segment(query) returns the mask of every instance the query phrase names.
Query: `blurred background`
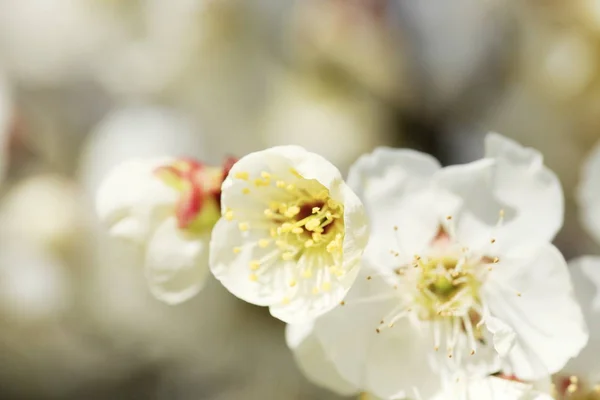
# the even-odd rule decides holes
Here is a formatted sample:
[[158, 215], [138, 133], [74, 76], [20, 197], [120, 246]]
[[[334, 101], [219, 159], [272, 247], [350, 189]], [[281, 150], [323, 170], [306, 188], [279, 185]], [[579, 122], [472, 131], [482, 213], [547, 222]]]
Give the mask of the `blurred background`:
[[277, 144], [300, 144], [327, 157], [345, 172], [358, 155], [380, 145], [409, 147], [431, 152], [445, 164], [470, 161], [481, 156], [483, 135], [493, 129], [543, 151], [547, 162], [561, 177], [567, 197], [567, 220], [557, 242], [567, 257], [600, 252], [580, 227], [573, 199], [582, 160], [600, 137], [600, 0], [0, 0], [0, 257], [0, 399], [257, 399], [334, 399], [338, 398], [309, 384], [300, 373], [284, 343], [283, 325], [268, 315], [268, 311], [238, 301], [213, 281], [191, 302], [172, 308], [151, 298], [143, 278], [139, 250], [107, 238], [93, 215], [93, 197], [101, 179], [112, 166], [129, 158], [169, 154], [194, 156], [211, 163]]

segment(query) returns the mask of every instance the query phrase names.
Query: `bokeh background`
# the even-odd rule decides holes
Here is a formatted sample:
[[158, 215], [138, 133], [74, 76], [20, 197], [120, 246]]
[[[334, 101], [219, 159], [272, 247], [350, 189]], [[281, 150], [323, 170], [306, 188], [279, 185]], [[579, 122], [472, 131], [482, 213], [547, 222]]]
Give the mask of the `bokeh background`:
[[172, 308], [150, 297], [143, 278], [139, 249], [108, 239], [93, 212], [93, 196], [103, 176], [111, 167], [125, 159], [169, 154], [194, 156], [211, 163], [277, 144], [300, 144], [331, 159], [344, 173], [357, 156], [379, 145], [404, 146], [431, 152], [446, 164], [470, 161], [481, 156], [483, 135], [492, 129], [543, 151], [547, 163], [561, 176], [567, 198], [567, 219], [557, 243], [567, 257], [600, 252], [581, 228], [574, 200], [582, 160], [600, 137], [600, 0], [0, 0], [0, 197], [0, 399], [146, 399], [193, 400], [337, 399], [334, 395], [313, 386], [302, 377], [284, 343], [283, 325], [268, 315], [268, 311], [238, 301], [213, 281], [193, 301]]

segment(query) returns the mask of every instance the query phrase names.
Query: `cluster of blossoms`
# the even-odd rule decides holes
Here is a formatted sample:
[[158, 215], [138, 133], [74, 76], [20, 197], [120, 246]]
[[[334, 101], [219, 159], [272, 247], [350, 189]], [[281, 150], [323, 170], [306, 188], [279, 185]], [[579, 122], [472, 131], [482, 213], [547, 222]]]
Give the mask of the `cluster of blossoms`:
[[[564, 203], [559, 179], [544, 165], [541, 154], [496, 134], [487, 136], [485, 157], [472, 163], [442, 168], [431, 156], [410, 150], [381, 148], [360, 158], [351, 168], [346, 184], [340, 172], [324, 158], [295, 146], [275, 147], [248, 155], [219, 169], [188, 160], [156, 160], [131, 162], [116, 168], [101, 187], [98, 197], [98, 212], [113, 234], [135, 240], [146, 248], [146, 274], [154, 295], [172, 304], [187, 300], [200, 290], [210, 271], [234, 295], [250, 303], [268, 307], [273, 316], [287, 323], [286, 339], [301, 369], [312, 381], [340, 394], [382, 399], [451, 400], [600, 399], [600, 375], [589, 375], [600, 341], [587, 333], [600, 306], [593, 284], [600, 284], [600, 261], [589, 257], [572, 263], [573, 280], [563, 255], [550, 243], [563, 224]], [[599, 180], [582, 187], [582, 197], [597, 207], [591, 194], [600, 192], [587, 188]], [[580, 354], [586, 345], [595, 347]]]

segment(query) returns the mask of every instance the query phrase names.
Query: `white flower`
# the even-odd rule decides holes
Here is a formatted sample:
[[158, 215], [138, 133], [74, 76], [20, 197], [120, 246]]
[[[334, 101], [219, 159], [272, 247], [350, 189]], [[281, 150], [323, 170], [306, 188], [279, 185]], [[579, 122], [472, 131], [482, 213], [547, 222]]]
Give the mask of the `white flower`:
[[578, 201], [580, 208], [580, 219], [582, 224], [595, 239], [600, 244], [600, 141], [591, 152], [583, 166], [581, 180], [577, 194]]
[[586, 256], [573, 260], [569, 263], [576, 295], [583, 310], [584, 315], [590, 331], [590, 337], [587, 345], [576, 358], [572, 359], [555, 378], [555, 384], [559, 394], [569, 393], [570, 398], [600, 399], [600, 360], [598, 356], [600, 352], [600, 257]]
[[101, 220], [108, 225], [111, 235], [131, 240], [145, 247], [145, 262], [146, 274], [152, 293], [161, 300], [171, 304], [180, 303], [194, 296], [203, 286], [208, 274], [208, 244], [212, 227], [219, 217], [220, 187], [230, 165], [222, 169], [206, 166], [192, 160], [152, 159], [126, 162], [114, 168], [97, 191], [97, 211]]
[[72, 182], [60, 176], [51, 174], [42, 174], [25, 179], [13, 186], [0, 201], [0, 225], [3, 231], [12, 237], [16, 237], [55, 252], [60, 252], [81, 244], [79, 240], [86, 225], [86, 215], [87, 209], [83, 206], [82, 197], [78, 187]]
[[573, 296], [568, 269], [561, 254], [550, 242], [562, 224], [563, 212], [562, 190], [555, 175], [544, 166], [540, 154], [492, 133], [486, 139], [486, 158], [473, 163], [443, 168], [431, 157], [409, 150], [380, 149], [360, 159], [351, 170], [349, 182], [363, 200], [372, 226], [372, 235], [365, 254], [364, 278], [359, 278], [345, 301], [345, 305], [318, 319], [313, 326], [315, 334], [342, 377], [349, 382], [382, 397], [417, 391], [424, 397], [435, 394], [444, 371], [461, 369], [478, 376], [496, 372], [502, 359], [508, 371], [524, 380], [534, 380], [560, 370], [570, 358], [576, 356], [587, 341], [587, 332], [581, 311]]
[[[420, 393], [410, 394], [401, 393], [392, 398], [399, 399], [448, 400], [551, 400], [549, 379], [542, 382], [528, 383], [517, 381], [514, 377], [496, 376], [490, 376], [482, 378], [470, 379], [464, 374], [458, 373], [440, 383], [441, 389], [435, 395], [423, 397]], [[329, 359], [322, 344], [314, 333], [313, 322], [302, 324], [288, 325], [286, 329], [286, 340], [289, 347], [293, 350], [296, 361], [302, 371], [310, 381], [343, 396], [355, 395], [361, 391], [361, 387], [354, 385], [347, 381], [339, 374], [333, 361]], [[374, 395], [363, 393], [359, 396], [359, 400], [376, 399]]]
[[281, 146], [250, 154], [239, 160], [233, 167], [222, 188], [222, 218], [214, 228], [210, 252], [212, 272], [231, 293], [248, 302], [269, 307], [272, 315], [286, 322], [300, 322], [315, 317], [332, 309], [342, 300], [357, 276], [360, 258], [369, 236], [362, 203], [343, 180], [338, 170], [322, 157], [295, 146]]

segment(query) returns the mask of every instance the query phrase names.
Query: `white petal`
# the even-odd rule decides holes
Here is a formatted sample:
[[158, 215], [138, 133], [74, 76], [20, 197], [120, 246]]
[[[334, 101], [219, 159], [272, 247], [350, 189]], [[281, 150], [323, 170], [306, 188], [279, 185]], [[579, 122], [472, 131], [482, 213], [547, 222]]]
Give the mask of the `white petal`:
[[[276, 278], [267, 277], [264, 283], [250, 279], [252, 272], [250, 268], [250, 262], [268, 256], [271, 250], [261, 248], [255, 244], [269, 232], [265, 232], [252, 240], [252, 234], [257, 235], [254, 231], [246, 232], [241, 232], [235, 222], [220, 219], [214, 227], [210, 243], [209, 262], [210, 268], [214, 276], [233, 294], [243, 300], [256, 305], [267, 306], [282, 300], [286, 294], [287, 285], [271, 284]], [[235, 248], [239, 248], [239, 253], [234, 252]]]
[[593, 235], [597, 242], [600, 242], [600, 141], [593, 149], [582, 167], [581, 176], [581, 181], [578, 188], [577, 197], [580, 207], [580, 218], [583, 225], [589, 233]]
[[501, 357], [505, 357], [514, 345], [516, 334], [512, 328], [499, 319], [487, 314], [484, 318], [486, 327], [493, 336], [493, 344], [496, 351]]
[[590, 337], [587, 345], [576, 358], [572, 359], [564, 369], [565, 374], [570, 375], [575, 375], [591, 383], [600, 383], [600, 363], [598, 363], [598, 354], [600, 354], [600, 257], [594, 257], [589, 256], [579, 258], [570, 262], [569, 264], [576, 296], [581, 306], [590, 331]]
[[[532, 243], [544, 243], [553, 239], [563, 223], [564, 203], [561, 185], [556, 175], [543, 165], [542, 156], [536, 151], [523, 147], [498, 135], [493, 134], [486, 137], [486, 158], [473, 163], [445, 168], [436, 174], [435, 179], [439, 185], [461, 197], [465, 203], [458, 229], [472, 241], [475, 236], [487, 241], [493, 233], [498, 246], [509, 247], [513, 244]], [[504, 220], [501, 226], [497, 226], [501, 209], [504, 213]]]
[[146, 268], [146, 274], [151, 292], [160, 300], [170, 304], [177, 304], [185, 301], [195, 296], [203, 287], [208, 276], [208, 237], [189, 236], [178, 228], [176, 219], [172, 216], [159, 226], [148, 243], [147, 247], [145, 264]]
[[553, 398], [549, 395], [535, 391], [531, 385], [504, 379], [493, 377], [482, 379], [478, 379], [470, 380], [467, 389], [468, 394], [467, 399], [470, 400], [550, 400]]
[[349, 396], [354, 394], [358, 391], [356, 387], [344, 380], [337, 371], [334, 364], [328, 359], [322, 345], [313, 333], [313, 323], [289, 325], [286, 328], [286, 341], [288, 345], [293, 352], [295, 359], [302, 371], [308, 379], [319, 386], [326, 388], [344, 396]]
[[103, 182], [98, 191], [96, 199], [96, 209], [99, 217], [109, 228], [111, 234], [141, 243], [148, 239], [151, 230], [169, 214], [173, 212], [178, 195], [176, 191], [170, 188], [154, 175], [154, 171], [157, 167], [169, 163], [170, 159], [153, 159], [129, 161], [119, 165], [112, 170]]
[[425, 188], [429, 179], [440, 167], [439, 161], [427, 154], [407, 149], [397, 149], [382, 147], [375, 149], [372, 153], [361, 156], [350, 168], [347, 180], [348, 184], [363, 201], [367, 203], [392, 195], [400, 197], [401, 196], [419, 191]]
[[[292, 295], [287, 296], [289, 300], [283, 302], [279, 301], [270, 306], [271, 315], [287, 323], [300, 323], [311, 320], [336, 308], [344, 298], [354, 282], [359, 271], [359, 268], [353, 268], [350, 272], [346, 274], [340, 280], [332, 280], [329, 288], [316, 294], [312, 292], [313, 288], [317, 286], [316, 279], [310, 279], [300, 283], [297, 291]], [[287, 281], [282, 281], [281, 285], [287, 285]]]
[[375, 276], [370, 280], [364, 279], [368, 272], [363, 265], [363, 272], [345, 300], [345, 304], [318, 319], [315, 323], [315, 334], [321, 342], [325, 351], [336, 367], [342, 377], [359, 388], [384, 398], [396, 397], [403, 393], [412, 393], [415, 386], [424, 397], [438, 390], [439, 377], [433, 372], [428, 354], [433, 352], [433, 340], [428, 332], [421, 332], [406, 319], [400, 319], [393, 328], [382, 329], [380, 333], [375, 332], [381, 321], [397, 304], [395, 300], [386, 300], [361, 303], [361, 299], [389, 294], [394, 290]]
[[251, 176], [260, 177], [261, 172], [271, 173], [285, 180], [294, 177], [290, 169], [294, 169], [306, 179], [314, 179], [331, 191], [335, 191], [339, 184], [343, 182], [341, 174], [338, 169], [325, 159], [317, 154], [309, 152], [299, 146], [288, 145], [290, 146], [278, 146], [249, 154], [240, 159], [232, 168], [228, 177], [222, 185], [222, 204], [224, 208], [244, 208], [235, 206], [243, 204], [250, 199], [246, 196], [239, 196], [240, 192], [235, 189], [241, 189], [246, 186], [244, 182], [235, 179], [236, 173], [250, 173]]
[[[379, 148], [372, 153], [361, 157], [352, 167], [349, 174], [348, 183], [363, 200], [371, 225], [371, 237], [366, 254], [375, 264], [383, 267], [390, 266], [397, 266], [399, 262], [406, 262], [430, 243], [437, 233], [440, 223], [440, 217], [435, 210], [441, 202], [429, 189], [428, 179], [439, 167], [437, 161], [428, 155], [410, 150], [400, 150], [385, 148]], [[391, 254], [392, 250], [399, 253], [399, 257]]]
[[501, 320], [513, 329], [516, 334], [515, 344], [508, 354], [508, 359], [516, 376], [524, 380], [534, 380], [559, 371], [569, 359], [576, 356], [586, 344], [588, 339], [587, 330], [581, 310], [573, 295], [571, 280], [566, 263], [561, 253], [553, 245], [545, 245], [540, 247], [528, 249], [517, 249], [514, 253], [504, 256], [494, 268], [482, 289], [484, 302], [489, 308], [491, 315]]

